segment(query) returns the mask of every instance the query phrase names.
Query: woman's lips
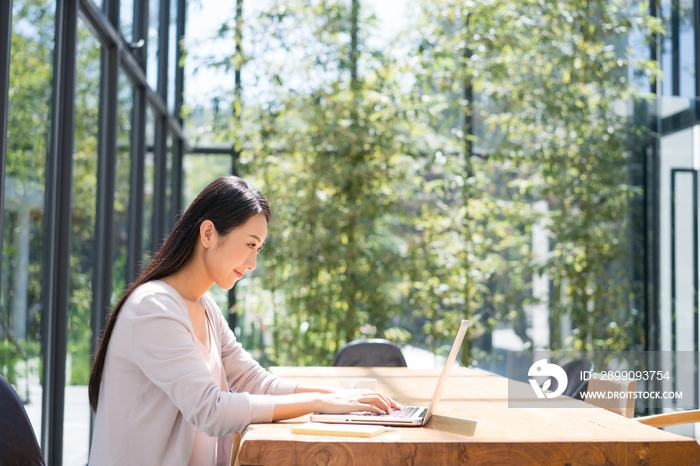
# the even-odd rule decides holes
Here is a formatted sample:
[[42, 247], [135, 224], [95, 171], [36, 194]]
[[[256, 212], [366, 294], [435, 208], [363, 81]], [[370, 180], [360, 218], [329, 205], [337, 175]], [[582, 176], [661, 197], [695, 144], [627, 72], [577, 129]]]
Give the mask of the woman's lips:
[[242, 278], [243, 276], [243, 274], [238, 271], [234, 269], [234, 271], [238, 276], [238, 278]]

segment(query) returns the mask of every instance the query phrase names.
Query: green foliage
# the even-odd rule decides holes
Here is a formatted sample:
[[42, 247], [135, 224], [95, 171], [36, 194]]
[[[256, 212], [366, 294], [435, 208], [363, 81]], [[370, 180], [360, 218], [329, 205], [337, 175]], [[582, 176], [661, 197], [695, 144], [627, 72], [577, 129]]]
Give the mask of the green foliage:
[[[347, 46], [341, 36], [349, 24], [341, 2], [324, 2], [312, 5], [298, 2], [284, 4], [284, 16], [275, 14], [283, 5], [274, 6], [271, 13], [263, 17], [261, 27], [267, 29], [283, 51], [302, 54], [301, 65], [275, 73], [274, 97], [269, 108], [249, 109], [242, 119], [253, 124], [252, 132], [240, 136], [250, 141], [241, 161], [241, 170], [271, 199], [274, 215], [264, 256], [264, 288], [284, 300], [270, 300], [277, 307], [274, 316], [274, 349], [269, 356], [275, 364], [327, 364], [341, 345], [359, 337], [401, 335], [391, 331], [393, 317], [399, 315], [402, 295], [395, 285], [402, 280], [403, 270], [404, 191], [407, 174], [402, 125], [396, 125], [395, 113], [401, 111], [398, 84], [385, 78], [392, 73], [391, 63], [363, 52], [369, 58], [359, 83], [352, 80]], [[292, 30], [301, 36], [299, 41], [310, 46], [289, 49], [281, 42]], [[306, 87], [309, 82], [319, 83], [312, 88], [299, 91], [294, 86]]]
[[[100, 70], [100, 44], [80, 21], [78, 33], [78, 53], [75, 112], [75, 141], [72, 202], [72, 231], [68, 336], [69, 382], [75, 384], [86, 384], [90, 369], [91, 315], [96, 183], [97, 143]], [[13, 180], [18, 191], [42, 191], [45, 180], [44, 171], [50, 119], [51, 80], [54, 15], [50, 2], [35, 0], [15, 1], [13, 17], [8, 144], [7, 178]], [[21, 231], [14, 212], [6, 206], [3, 252], [3, 279], [2, 316], [5, 323], [1, 332], [6, 343], [7, 359], [1, 364], [5, 371], [13, 371], [17, 359], [40, 358], [41, 286], [43, 211], [37, 207], [31, 212], [30, 231]], [[30, 235], [27, 301], [29, 315], [26, 339], [15, 338], [12, 333], [11, 312], [14, 276], [18, 273], [19, 264], [17, 238], [21, 235]]]
[[[628, 57], [623, 43], [635, 23], [648, 33], [660, 31], [658, 21], [627, 7], [627, 3], [602, 1], [526, 1], [515, 3], [494, 0], [456, 5], [451, 1], [422, 2], [422, 28], [414, 32], [421, 62], [416, 73], [423, 88], [437, 91], [423, 112], [448, 146], [459, 144], [444, 131], [445, 114], [474, 116], [481, 126], [474, 143], [481, 151], [483, 174], [507, 175], [507, 188], [499, 192], [475, 186], [470, 191], [466, 226], [469, 232], [478, 232], [481, 224], [487, 230], [486, 239], [499, 239], [498, 228], [490, 228], [501, 218], [522, 236], [516, 251], [507, 247], [501, 235], [497, 252], [500, 257], [518, 255], [524, 266], [518, 274], [548, 273], [557, 290], [550, 306], [555, 330], [551, 344], [557, 346], [558, 317], [570, 313], [575, 329], [574, 341], [564, 342], [578, 349], [623, 349], [640, 342], [639, 317], [632, 305], [637, 284], [631, 282], [627, 270], [630, 259], [627, 226], [630, 199], [639, 194], [629, 183], [630, 157], [628, 139], [632, 130], [625, 108], [635, 92], [628, 82], [628, 70], [638, 67], [653, 77], [657, 73], [653, 64]], [[535, 220], [549, 231], [551, 254], [539, 260], [527, 252], [528, 225]], [[479, 94], [479, 99], [458, 101], [456, 83], [463, 83]], [[533, 200], [546, 199], [549, 209], [540, 215], [533, 208]], [[470, 265], [472, 270], [479, 270], [489, 253], [482, 251]], [[524, 293], [527, 281], [496, 288]], [[496, 201], [498, 209], [479, 208], [492, 201]], [[464, 136], [452, 124], [451, 135]], [[479, 222], [478, 210], [483, 210], [485, 222]], [[512, 279], [512, 273], [498, 274]]]
[[115, 306], [126, 288], [126, 266], [128, 250], [129, 212], [131, 192], [131, 122], [133, 107], [133, 90], [126, 76], [120, 71], [118, 79], [118, 111], [117, 115], [118, 121], [114, 210], [114, 246], [112, 270], [112, 289], [111, 306]]
[[[11, 59], [9, 95], [6, 172], [6, 188], [30, 198], [43, 190], [45, 159], [47, 145], [51, 94], [53, 25], [54, 21], [53, 7], [40, 0], [14, 1], [13, 12], [13, 29], [11, 39]], [[6, 195], [3, 224], [2, 271], [2, 294], [0, 298], [0, 371], [14, 384], [17, 377], [27, 377], [36, 365], [28, 364], [29, 359], [40, 359], [41, 285], [41, 252], [43, 219], [40, 211], [30, 211], [29, 231], [20, 231], [17, 209], [27, 208], [21, 205], [10, 205], [12, 201]], [[27, 336], [14, 336], [12, 321], [13, 283], [20, 267], [18, 238], [29, 236], [29, 264], [25, 266], [27, 275]]]
[[[215, 112], [210, 123], [213, 141], [233, 141], [242, 152], [239, 170], [271, 200], [274, 215], [258, 275], [238, 286], [242, 307], [257, 315], [257, 330], [271, 324], [275, 335], [266, 355], [273, 364], [329, 364], [340, 345], [357, 338], [378, 337], [424, 345], [439, 353], [463, 317], [473, 320], [471, 357], [480, 359], [478, 338], [508, 321], [528, 344], [526, 308], [536, 303], [531, 294], [533, 275], [547, 273], [555, 290], [549, 302], [552, 324], [552, 347], [570, 346], [576, 349], [626, 349], [642, 342], [640, 318], [635, 308], [637, 285], [628, 276], [631, 246], [627, 235], [631, 201], [641, 194], [629, 181], [630, 133], [636, 131], [621, 108], [634, 97], [629, 69], [657, 80], [658, 71], [653, 64], [627, 54], [625, 38], [634, 27], [647, 34], [661, 31], [659, 21], [622, 2], [567, 0], [416, 1], [408, 29], [389, 47], [377, 45], [375, 20], [362, 2], [300, 0], [275, 2], [243, 30], [253, 49], [209, 62], [211, 66], [252, 70], [256, 89], [245, 99], [222, 95], [217, 102], [232, 102], [231, 119]], [[72, 383], [85, 383], [89, 374], [100, 66], [100, 44], [81, 26], [78, 41], [69, 343]], [[12, 48], [7, 176], [43, 187], [51, 91], [53, 11], [40, 0], [14, 0]], [[114, 208], [118, 226], [126, 223], [129, 137], [128, 84], [120, 91], [118, 190]], [[32, 213], [28, 304], [41, 302], [41, 212]], [[0, 365], [8, 375], [30, 352], [31, 342], [13, 341], [5, 324]], [[6, 216], [1, 311], [7, 317], [11, 298], [7, 273], [18, 250], [8, 231], [15, 220]], [[532, 227], [536, 224], [547, 228], [551, 253], [537, 258], [532, 250]], [[114, 292], [123, 288], [124, 248], [118, 249], [114, 263]], [[566, 314], [575, 322], [573, 340], [561, 341], [558, 322]], [[226, 23], [217, 33], [221, 39], [236, 31]], [[533, 205], [543, 199], [549, 207], [541, 212]], [[27, 338], [39, 340], [37, 325]], [[201, 184], [197, 165], [192, 184]]]
[[[527, 308], [538, 303], [531, 295], [533, 276], [546, 273], [557, 291], [549, 298], [553, 347], [570, 346], [579, 349], [623, 349], [641, 343], [640, 318], [634, 306], [637, 287], [627, 273], [631, 258], [628, 237], [630, 201], [641, 194], [630, 182], [630, 134], [635, 131], [624, 109], [636, 94], [628, 79], [631, 70], [657, 79], [655, 64], [630, 56], [624, 42], [634, 27], [647, 35], [661, 31], [659, 21], [622, 2], [541, 0], [465, 2], [446, 0], [416, 2], [409, 28], [388, 48], [373, 48], [374, 20], [361, 3], [301, 1], [275, 3], [243, 32], [255, 38], [253, 49], [218, 62], [246, 66], [267, 91], [251, 95], [241, 119], [211, 121], [217, 140], [234, 140], [243, 151], [241, 169], [272, 201], [274, 216], [259, 278], [243, 284], [238, 291], [249, 310], [274, 317], [274, 343], [268, 355], [275, 364], [327, 364], [343, 342], [362, 337], [406, 337], [397, 327], [409, 329], [413, 340], [439, 351], [464, 317], [472, 319], [471, 342], [508, 320], [527, 345]], [[535, 224], [548, 230], [550, 254], [537, 258], [532, 249], [532, 229]], [[561, 341], [558, 320], [566, 313], [574, 323], [573, 340]], [[475, 345], [470, 354], [478, 359], [484, 356]], [[547, 209], [534, 207], [544, 199]], [[220, 101], [237, 101], [222, 95]]]
[[99, 111], [100, 54], [101, 48], [99, 43], [81, 21], [79, 22], [77, 47], [75, 120], [73, 167], [72, 216], [68, 342], [68, 352], [71, 363], [70, 384], [87, 385], [91, 362], [90, 353], [92, 333], [90, 324], [92, 312], [92, 279], [94, 271], [95, 222], [96, 214], [97, 174], [98, 121]]

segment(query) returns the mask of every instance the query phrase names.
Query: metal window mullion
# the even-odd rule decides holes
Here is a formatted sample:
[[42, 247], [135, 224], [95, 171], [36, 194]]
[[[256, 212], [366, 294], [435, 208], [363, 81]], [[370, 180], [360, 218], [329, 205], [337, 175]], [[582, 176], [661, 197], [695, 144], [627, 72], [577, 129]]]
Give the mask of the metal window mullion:
[[187, 147], [184, 133], [180, 125], [173, 115], [169, 114], [165, 105], [165, 102], [158, 93], [154, 92], [149, 88], [147, 91], [148, 100], [157, 116], [161, 116], [165, 118], [167, 128], [174, 137], [177, 137], [182, 139]]
[[[228, 320], [229, 328], [234, 332], [238, 322], [237, 323], [238, 317], [235, 311], [237, 300], [236, 286], [234, 283], [234, 287], [231, 288], [228, 293], [229, 308], [228, 315]], [[238, 160], [241, 153], [234, 148], [231, 154], [231, 174], [234, 176], [238, 176]]]
[[175, 80], [174, 115], [178, 122], [182, 125], [181, 111], [183, 103], [184, 81], [184, 66], [179, 65], [183, 57], [183, 50], [181, 46], [182, 41], [184, 41], [185, 32], [186, 0], [178, 0], [177, 7], [176, 46], [176, 65]]
[[122, 41], [121, 35], [117, 28], [112, 23], [108, 16], [110, 12], [106, 13], [100, 9], [90, 0], [79, 0], [80, 8], [79, 12], [86, 24], [105, 46], [119, 45]]
[[[658, 42], [663, 39], [662, 35], [657, 33], [652, 35], [649, 43], [650, 55], [650, 59], [655, 62], [657, 66], [661, 69], [661, 65], [658, 58], [657, 51]], [[656, 3], [654, 0], [649, 3], [649, 15], [653, 17], [659, 16], [657, 12]], [[658, 79], [650, 80], [650, 92], [653, 94], [657, 94], [658, 86]]]
[[103, 9], [106, 15], [109, 19], [111, 23], [117, 31], [120, 31], [120, 0], [103, 0]]
[[171, 211], [167, 213], [167, 227], [168, 231], [172, 230], [176, 222], [179, 218], [182, 212], [182, 208], [183, 198], [182, 194], [183, 184], [183, 152], [184, 146], [181, 139], [175, 138], [173, 141], [173, 149], [172, 169], [171, 174], [172, 180], [171, 203], [170, 202]]
[[58, 0], [56, 10], [55, 43], [54, 47], [51, 126], [48, 151], [47, 152], [43, 248], [42, 319], [43, 385], [42, 408], [42, 447], [47, 464], [55, 466], [62, 464], [65, 387], [65, 370], [67, 343], [70, 276], [71, 210], [76, 63], [78, 0]]
[[[661, 339], [660, 335], [661, 321], [661, 278], [660, 274], [661, 266], [661, 247], [660, 243], [661, 233], [661, 158], [660, 137], [654, 137], [652, 145], [651, 175], [652, 193], [652, 219], [651, 223], [653, 251], [652, 260], [652, 289], [651, 302], [653, 307], [652, 320], [655, 332], [647, 337], [653, 342], [653, 367], [661, 367], [660, 362]], [[657, 115], [651, 122], [651, 129], [658, 134], [661, 130], [661, 117]], [[653, 413], [662, 413], [662, 400], [658, 399], [651, 402]], [[655, 390], [661, 390], [661, 380], [655, 380]], [[657, 87], [658, 95], [660, 95], [661, 88]], [[657, 46], [660, 51], [660, 44], [657, 40]], [[658, 52], [657, 57], [662, 56]], [[661, 100], [657, 96], [657, 101]]]
[[[11, 55], [12, 6], [14, 1], [8, 0], [0, 5], [0, 31], [4, 31], [0, 36], [0, 245], [2, 245], [3, 237], [4, 199], [5, 171], [7, 148], [8, 110], [9, 104], [9, 74]], [[0, 270], [2, 270], [2, 255], [0, 252]]]
[[[183, 139], [185, 146], [185, 154], [190, 150], [180, 124], [174, 116], [168, 114], [165, 97], [161, 91], [155, 92], [148, 85], [145, 69], [140, 63], [135, 51], [126, 44], [120, 34], [110, 22], [102, 11], [96, 7], [91, 0], [80, 0], [80, 13], [88, 26], [105, 46], [116, 44], [120, 49], [120, 63], [123, 70], [135, 87], [142, 87], [146, 89], [147, 99], [157, 116], [167, 116], [167, 126], [172, 134]], [[165, 63], [165, 88], [163, 92], [167, 92], [167, 63]], [[166, 45], [166, 61], [167, 59], [167, 43]]]
[[[117, 142], [118, 86], [120, 39], [103, 44], [101, 55], [101, 66], [99, 120], [95, 234], [95, 256], [93, 282], [91, 327], [93, 332], [92, 345], [92, 355], [96, 354], [101, 334], [105, 325], [111, 298], [112, 286], [112, 269], [114, 214], [114, 202]], [[120, 15], [120, 0], [104, 0], [103, 6], [109, 23], [113, 26], [115, 32], [119, 31]]]
[[238, 167], [240, 156], [240, 151], [234, 149], [232, 154], [232, 158], [231, 173], [234, 176], [240, 176], [239, 173]]
[[[176, 43], [176, 53], [174, 111], [174, 116], [182, 128], [183, 122], [181, 115], [181, 111], [183, 103], [184, 81], [184, 66], [179, 66], [183, 56], [183, 50], [180, 43], [184, 42], [186, 18], [186, 0], [178, 0], [177, 4]], [[174, 224], [179, 217], [183, 208], [183, 198], [182, 194], [183, 184], [183, 155], [186, 148], [184, 141], [180, 136], [175, 136], [173, 147], [172, 188], [172, 199], [171, 204], [172, 210], [169, 214], [170, 223], [168, 227], [171, 230]]]
[[694, 12], [694, 33], [695, 55], [695, 71], [694, 75], [695, 79], [695, 92], [696, 100], [695, 104], [696, 114], [696, 118], [700, 120], [700, 102], [698, 102], [696, 98], [700, 97], [700, 0], [694, 0], [694, 4], [693, 8]]
[[134, 106], [132, 112], [131, 157], [130, 186], [129, 229], [128, 242], [129, 246], [127, 260], [126, 283], [132, 283], [139, 271], [139, 265], [143, 251], [143, 231], [145, 192], [145, 168], [146, 146], [146, 94], [145, 89], [136, 87], [134, 91]]
[[235, 81], [234, 94], [235, 98], [234, 103], [234, 115], [240, 120], [242, 113], [242, 89], [241, 72], [243, 60], [242, 53], [242, 38], [243, 16], [242, 10], [243, 8], [243, 0], [236, 0], [236, 15], [234, 40], [235, 42], [235, 68], [234, 77]]
[[133, 97], [131, 146], [129, 228], [126, 280], [127, 284], [132, 283], [138, 274], [143, 251], [143, 235], [145, 188], [146, 127], [147, 87], [146, 73], [147, 69], [148, 33], [149, 13], [148, 0], [135, 0], [133, 14], [134, 19], [133, 32], [133, 42], [137, 43], [143, 40], [143, 45], [139, 48], [132, 51], [141, 67], [143, 82], [139, 85], [134, 86]]
[[[189, 149], [188, 154], [193, 154], [216, 155], [230, 155], [234, 157], [238, 154], [235, 148], [198, 147]], [[231, 174], [235, 174], [233, 170]]]
[[170, 17], [170, 0], [160, 0], [159, 36], [158, 57], [157, 91], [165, 102], [167, 110], [168, 64], [169, 27]]
[[679, 0], [671, 0], [671, 37], [672, 49], [671, 53], [672, 61], [671, 65], [672, 69], [672, 96], [680, 96], [680, 4]]
[[152, 250], [157, 251], [165, 235], [166, 217], [167, 143], [167, 131], [169, 115], [167, 111], [168, 61], [169, 26], [170, 16], [170, 0], [160, 0], [159, 23], [157, 94], [159, 95], [165, 107], [164, 109], [155, 108], [159, 114], [156, 121], [154, 164], [155, 177], [154, 182], [153, 229], [153, 237]]
[[93, 281], [92, 320], [93, 341], [92, 352], [96, 353], [100, 337], [105, 324], [112, 293], [112, 278], [114, 214], [114, 201], [116, 162], [118, 99], [118, 58], [119, 52], [117, 46], [103, 47], [102, 60], [101, 93], [99, 122], [100, 128], [98, 153], [96, 222], [95, 229], [95, 257]]
[[153, 232], [151, 248], [154, 252], [158, 250], [165, 236], [166, 214], [166, 191], [167, 169], [167, 117], [161, 117], [156, 118], [154, 161], [154, 181], [153, 204]]
[[147, 68], [148, 32], [148, 25], [149, 15], [148, 0], [135, 0], [133, 7], [133, 42], [138, 43], [143, 39], [143, 45], [136, 49], [133, 49], [134, 54], [145, 72]]
[[676, 247], [675, 240], [676, 198], [675, 191], [675, 170], [672, 170], [671, 175], [671, 190], [670, 194], [671, 200], [671, 207], [670, 211], [671, 221], [670, 229], [671, 233], [670, 258], [671, 264], [671, 283], [670, 287], [671, 299], [671, 351], [676, 352], [676, 305], [675, 301], [676, 297], [676, 275], [675, 271], [676, 267], [675, 260]]
[[[699, 295], [698, 284], [700, 278], [699, 261], [700, 253], [698, 250], [699, 226], [698, 211], [698, 170], [692, 170], [693, 184], [693, 211], [694, 247], [694, 276], [693, 281], [695, 289], [694, 296], [694, 324], [695, 336], [694, 341], [695, 363], [695, 380], [698, 381], [698, 371], [700, 370], [697, 359], [699, 347], [699, 331], [698, 327], [700, 323]], [[697, 407], [700, 395], [696, 389], [694, 395], [695, 397], [694, 402]]]
[[657, 172], [653, 171], [654, 150], [653, 143], [643, 149], [644, 155], [642, 167], [643, 173], [643, 226], [643, 248], [645, 252], [645, 260], [643, 270], [644, 277], [643, 282], [644, 321], [645, 343], [645, 352], [655, 351], [658, 346], [656, 335], [657, 322], [656, 317], [656, 310], [654, 294], [655, 289], [652, 280], [656, 269], [653, 262], [655, 255], [654, 251], [657, 247], [655, 238], [653, 234], [653, 209], [654, 183], [651, 177]]
[[[234, 116], [239, 123], [242, 115], [242, 84], [241, 80], [242, 56], [242, 16], [243, 0], [236, 0], [235, 46], [236, 54], [235, 70], [234, 77]], [[229, 306], [228, 319], [229, 328], [234, 332], [237, 325], [237, 315], [235, 311], [237, 300], [237, 295], [235, 285], [229, 290], [228, 295]], [[230, 149], [231, 159], [231, 174], [238, 177], [238, 159], [240, 154], [235, 145]]]
[[650, 228], [651, 242], [653, 250], [651, 256], [651, 286], [652, 290], [649, 300], [652, 311], [650, 314], [650, 319], [653, 325], [653, 333], [646, 337], [652, 342], [651, 351], [661, 351], [660, 330], [661, 319], [660, 298], [660, 289], [661, 283], [660, 270], [661, 256], [660, 237], [661, 233], [660, 214], [661, 198], [660, 194], [661, 172], [661, 168], [660, 145], [659, 138], [655, 138], [651, 146], [650, 176], [649, 174], [651, 192], [650, 194], [651, 200], [648, 205], [651, 211]]

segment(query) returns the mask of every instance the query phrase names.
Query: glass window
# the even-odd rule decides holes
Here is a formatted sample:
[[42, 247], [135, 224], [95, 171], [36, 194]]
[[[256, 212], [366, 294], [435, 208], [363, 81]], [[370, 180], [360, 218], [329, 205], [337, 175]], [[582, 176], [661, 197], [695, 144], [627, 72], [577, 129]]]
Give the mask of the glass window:
[[695, 30], [693, 16], [693, 0], [680, 0], [679, 4], [680, 12], [679, 41], [680, 55], [680, 96], [691, 98], [695, 98]]
[[63, 464], [69, 465], [86, 464], [88, 457], [90, 414], [87, 393], [87, 386], [91, 365], [91, 337], [92, 283], [94, 272], [97, 161], [101, 65], [101, 45], [81, 19], [78, 23], [77, 46], [74, 147], [73, 165], [69, 316], [65, 403]]
[[[166, 169], [165, 196], [165, 232], [166, 236], [169, 234], [171, 229], [174, 224], [172, 213], [174, 212], [173, 207], [173, 158], [173, 137], [169, 132], [167, 136]], [[164, 241], [164, 237], [161, 241]]]
[[[226, 11], [227, 27], [232, 29], [221, 37], [219, 33], [224, 19], [215, 4], [207, 2], [188, 2], [187, 7], [185, 36], [187, 53], [184, 58], [184, 99], [187, 111], [184, 116], [184, 124], [189, 143], [192, 147], [227, 148], [232, 147], [232, 141], [217, 137], [221, 125], [229, 125], [229, 118], [233, 113], [233, 98], [235, 79], [235, 70], [233, 66], [210, 66], [211, 63], [226, 63], [226, 57], [235, 50], [235, 6], [231, 2], [233, 13]], [[254, 60], [257, 51], [246, 43], [242, 49]], [[244, 92], [257, 87], [252, 81], [249, 88], [244, 86]], [[255, 22], [255, 16], [244, 18], [250, 21], [249, 26]], [[246, 8], [255, 9], [255, 5], [246, 3]], [[247, 29], [243, 35], [244, 41], [249, 35]], [[255, 64], [245, 70], [255, 69]], [[243, 73], [244, 78], [251, 73]]]
[[120, 0], [120, 29], [123, 36], [127, 42], [131, 42], [133, 38], [134, 0]]
[[175, 78], [177, 67], [176, 53], [178, 45], [177, 28], [177, 0], [170, 0], [170, 11], [169, 34], [168, 57], [168, 94], [167, 101], [169, 113], [174, 113], [175, 109]]
[[[638, 24], [633, 24], [630, 29], [630, 32], [627, 39], [629, 48], [631, 53], [632, 60], [643, 59], [651, 59], [651, 52], [650, 45], [647, 41], [644, 33], [642, 33]], [[639, 92], [649, 92], [651, 88], [651, 82], [649, 78], [642, 69], [634, 65], [629, 68], [629, 78], [635, 88]]]
[[673, 84], [673, 76], [672, 57], [673, 49], [672, 45], [671, 10], [671, 0], [661, 0], [660, 11], [664, 28], [666, 33], [662, 41], [661, 64], [663, 75], [661, 86], [661, 94], [664, 96], [668, 96], [673, 95], [672, 82]]
[[[661, 0], [661, 13], [664, 28], [666, 32], [662, 44], [661, 64], [663, 73], [662, 95], [667, 96], [676, 95], [691, 98], [695, 97], [695, 30], [693, 16], [693, 0], [682, 0], [675, 2], [668, 0]], [[673, 83], [675, 72], [673, 68], [673, 12], [674, 4], [678, 11], [678, 51], [679, 64], [678, 75], [679, 87], [677, 95], [673, 93]]]
[[48, 135], [50, 128], [50, 110], [52, 91], [52, 67], [55, 25], [55, 1], [14, 0], [12, 29], [6, 164], [2, 256], [2, 274], [0, 282], [0, 372], [13, 384], [22, 400], [37, 437], [41, 439], [42, 395], [41, 375], [42, 359], [41, 351], [42, 283], [42, 260], [45, 170]]
[[147, 81], [149, 85], [153, 90], [157, 89], [158, 70], [159, 24], [160, 0], [150, 0], [149, 5], [148, 27], [147, 66]]
[[145, 161], [144, 176], [145, 180], [144, 193], [144, 209], [143, 232], [143, 251], [141, 270], [145, 269], [149, 262], [154, 252], [153, 247], [153, 238], [152, 234], [154, 225], [153, 223], [154, 181], [155, 172], [154, 167], [155, 125], [155, 114], [151, 108], [147, 107], [146, 145], [147, 147]]
[[113, 249], [112, 292], [111, 304], [115, 307], [126, 286], [126, 269], [128, 250], [129, 216], [131, 155], [131, 120], [133, 108], [133, 90], [130, 83], [124, 74], [119, 72], [117, 149], [115, 182], [114, 217], [113, 231], [114, 235]]
[[183, 157], [183, 203], [185, 208], [190, 205], [196, 196], [212, 181], [222, 176], [231, 175], [233, 164], [231, 155], [211, 154], [188, 154]]

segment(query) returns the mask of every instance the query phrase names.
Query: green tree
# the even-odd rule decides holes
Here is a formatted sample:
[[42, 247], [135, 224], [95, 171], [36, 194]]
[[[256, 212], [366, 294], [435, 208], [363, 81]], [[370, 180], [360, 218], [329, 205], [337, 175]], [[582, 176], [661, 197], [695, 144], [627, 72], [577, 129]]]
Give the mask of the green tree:
[[[275, 215], [259, 276], [239, 287], [239, 294], [249, 305], [272, 312], [276, 336], [270, 355], [274, 363], [327, 364], [342, 343], [359, 337], [409, 338], [441, 351], [463, 317], [474, 321], [462, 362], [487, 357], [489, 332], [501, 322], [512, 321], [516, 331], [528, 345], [526, 308], [538, 303], [532, 296], [532, 276], [546, 272], [557, 288], [549, 303], [553, 330], [564, 312], [574, 320], [574, 341], [562, 342], [578, 349], [625, 349], [640, 341], [638, 316], [632, 304], [636, 285], [625, 272], [630, 257], [626, 233], [630, 199], [640, 193], [629, 183], [629, 134], [639, 131], [618, 108], [636, 96], [627, 73], [632, 67], [654, 78], [658, 73], [653, 64], [629, 55], [624, 41], [634, 25], [646, 35], [660, 31], [658, 21], [621, 3], [604, 1], [490, 0], [484, 2], [418, 1], [408, 29], [389, 47], [372, 47], [369, 37], [376, 34], [374, 19], [360, 2], [274, 2], [243, 34], [251, 36], [249, 47], [216, 64], [246, 64], [261, 91], [221, 97], [220, 101], [234, 102], [236, 117], [213, 125], [219, 139], [235, 141], [242, 150], [241, 171], [271, 199]], [[546, 226], [551, 247], [547, 257], [536, 257], [531, 247], [533, 225]], [[548, 203], [544, 213], [533, 207], [541, 199]], [[552, 347], [562, 343], [554, 331]]]
[[[11, 39], [11, 57], [8, 120], [8, 135], [5, 181], [15, 192], [35, 193], [43, 191], [45, 161], [47, 144], [51, 93], [54, 16], [53, 6], [41, 0], [21, 0], [13, 3], [13, 29]], [[20, 228], [16, 221], [16, 212], [8, 205], [10, 201], [7, 197], [4, 215], [2, 278], [2, 295], [0, 300], [1, 352], [0, 370], [14, 383], [16, 361], [39, 358], [40, 354], [41, 290], [41, 257], [43, 221], [42, 212], [37, 210], [31, 212], [29, 230], [20, 233], [29, 236], [29, 263], [27, 267], [28, 286], [26, 304], [29, 312], [26, 339], [14, 335], [12, 330], [11, 309], [13, 293], [12, 283], [19, 264], [16, 230]]]
[[[401, 336], [393, 330], [392, 318], [401, 314], [401, 296], [396, 287], [403, 277], [402, 256], [404, 221], [404, 179], [406, 175], [405, 124], [395, 118], [402, 111], [402, 97], [391, 58], [364, 45], [373, 18], [361, 14], [359, 1], [347, 6], [342, 2], [279, 2], [261, 18], [260, 27], [270, 35], [269, 48], [297, 58], [273, 72], [269, 100], [258, 107], [247, 107], [235, 136], [247, 141], [240, 167], [272, 201], [274, 216], [264, 257], [264, 287], [284, 297], [275, 315], [275, 347], [270, 356], [276, 363], [327, 364], [343, 343], [364, 336]], [[284, 44], [290, 36], [298, 42]]]
[[73, 167], [70, 284], [68, 338], [68, 352], [71, 363], [70, 384], [87, 384], [91, 365], [90, 353], [92, 333], [91, 327], [92, 279], [94, 271], [95, 220], [96, 214], [98, 132], [101, 65], [100, 57], [101, 47], [99, 43], [82, 21], [79, 21], [77, 44], [75, 114]]
[[[506, 189], [498, 194], [477, 188], [466, 207], [476, 209], [482, 192], [519, 210], [509, 212], [501, 206], [487, 215], [486, 227], [501, 217], [527, 238], [530, 226], [535, 219], [548, 227], [552, 253], [541, 263], [526, 250], [526, 242], [520, 241], [520, 251], [513, 251], [529, 264], [530, 272], [548, 272], [556, 288], [550, 308], [555, 330], [561, 314], [570, 312], [576, 332], [571, 345], [578, 349], [622, 349], [639, 341], [639, 317], [630, 303], [636, 289], [625, 271], [629, 259], [626, 232], [629, 200], [638, 193], [629, 184], [628, 136], [635, 131], [626, 113], [620, 111], [636, 94], [628, 80], [629, 68], [640, 68], [652, 78], [658, 73], [653, 63], [631, 57], [625, 47], [625, 39], [635, 24], [646, 34], [660, 31], [658, 20], [645, 15], [647, 4], [634, 12], [624, 2], [582, 1], [533, 1], [509, 2], [496, 0], [458, 4], [450, 1], [421, 2], [420, 27], [413, 33], [417, 56], [421, 58], [416, 74], [442, 114], [435, 114], [434, 106], [424, 111], [435, 131], [456, 148], [460, 139], [473, 138], [474, 145], [481, 148], [482, 172], [506, 175]], [[469, 135], [443, 114], [475, 117], [481, 124], [481, 130]], [[531, 204], [539, 198], [547, 201], [550, 209], [541, 215], [535, 212]], [[474, 215], [467, 215], [467, 236], [480, 229]], [[459, 99], [467, 86], [474, 90], [475, 99]], [[480, 270], [478, 262], [489, 256], [481, 255], [471, 265], [471, 271]], [[555, 331], [552, 345], [559, 345]], [[497, 240], [494, 230], [487, 237]]]

